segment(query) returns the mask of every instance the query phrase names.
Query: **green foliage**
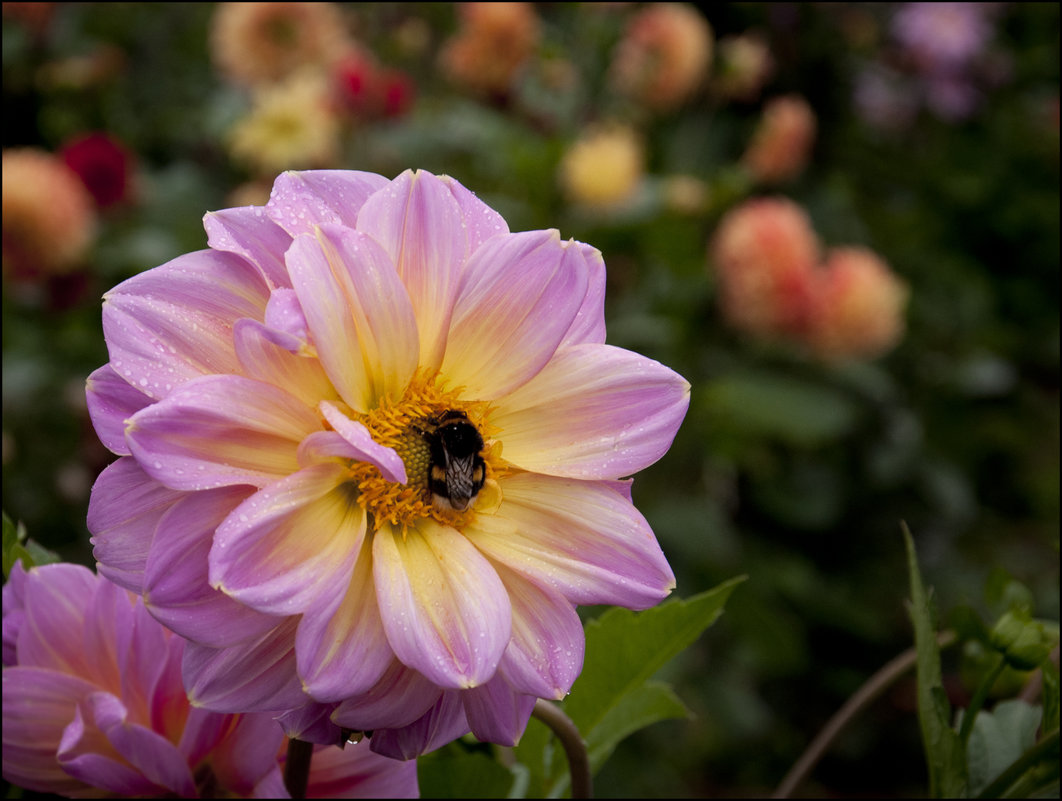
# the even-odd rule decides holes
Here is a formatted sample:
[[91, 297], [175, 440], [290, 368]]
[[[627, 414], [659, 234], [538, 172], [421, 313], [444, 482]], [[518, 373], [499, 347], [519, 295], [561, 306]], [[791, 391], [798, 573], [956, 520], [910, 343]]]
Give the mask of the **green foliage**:
[[[583, 735], [589, 751], [592, 771], [600, 768], [619, 742], [635, 731], [662, 720], [685, 717], [690, 713], [667, 684], [649, 681], [660, 669], [697, 639], [720, 616], [731, 593], [745, 577], [738, 577], [686, 600], [672, 599], [656, 607], [638, 613], [618, 608], [612, 609], [586, 625], [586, 648], [583, 670], [561, 707]], [[568, 767], [541, 724], [533, 720], [522, 740], [514, 750], [516, 758], [531, 769], [530, 796], [555, 797], [568, 787]]]
[[33, 540], [28, 538], [25, 526], [20, 522], [16, 525], [4, 511], [2, 519], [3, 532], [2, 559], [3, 573], [6, 578], [10, 573], [16, 561], [21, 561], [24, 569], [28, 569], [36, 565], [52, 563], [61, 561], [59, 555], [41, 545]]
[[914, 629], [917, 652], [918, 713], [929, 772], [929, 794], [935, 798], [965, 797], [967, 789], [967, 766], [962, 742], [951, 726], [951, 708], [942, 684], [940, 654], [929, 596], [922, 582], [912, 537], [905, 526], [904, 535], [908, 559], [911, 600], [909, 610]]

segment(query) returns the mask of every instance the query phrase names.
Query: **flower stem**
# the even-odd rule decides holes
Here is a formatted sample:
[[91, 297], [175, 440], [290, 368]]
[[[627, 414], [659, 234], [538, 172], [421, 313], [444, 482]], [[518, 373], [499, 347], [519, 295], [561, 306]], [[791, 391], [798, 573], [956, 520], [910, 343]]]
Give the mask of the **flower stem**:
[[[917, 651], [913, 646], [888, 662], [866, 681], [842, 706], [829, 720], [786, 775], [773, 794], [771, 798], [787, 798], [808, 775], [846, 725], [861, 711], [877, 698], [893, 683], [916, 665]], [[956, 632], [949, 630], [937, 634], [937, 642], [940, 647], [947, 647], [958, 641]]]
[[284, 770], [284, 783], [292, 799], [301, 799], [306, 797], [311, 761], [314, 747], [312, 743], [294, 738], [290, 738], [288, 744], [287, 755]]
[[592, 798], [592, 779], [589, 762], [589, 757], [585, 742], [576, 726], [563, 712], [559, 707], [543, 699], [538, 699], [531, 714], [547, 725], [559, 739], [564, 749], [568, 761], [571, 778], [571, 798]]

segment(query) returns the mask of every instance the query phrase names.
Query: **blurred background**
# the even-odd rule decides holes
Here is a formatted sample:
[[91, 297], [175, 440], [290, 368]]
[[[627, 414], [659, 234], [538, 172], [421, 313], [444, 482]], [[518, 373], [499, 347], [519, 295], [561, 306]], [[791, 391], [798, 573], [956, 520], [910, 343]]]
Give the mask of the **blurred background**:
[[[396, 175], [409, 166], [452, 175], [504, 215], [513, 231], [548, 227], [601, 249], [608, 269], [608, 342], [659, 359], [693, 384], [690, 411], [669, 453], [635, 480], [634, 497], [668, 553], [683, 598], [745, 573], [720, 622], [666, 670], [693, 716], [655, 726], [624, 742], [596, 780], [599, 797], [755, 796], [770, 792], [828, 717], [876, 669], [911, 644], [901, 520], [910, 527], [943, 621], [978, 613], [990, 621], [1003, 587], [1022, 587], [1040, 618], [1059, 619], [1059, 5], [1034, 3], [647, 4], [617, 3], [415, 3], [3, 3], [3, 509], [37, 540], [70, 561], [93, 565], [84, 519], [91, 484], [112, 456], [98, 443], [85, 411], [84, 378], [107, 359], [100, 323], [100, 295], [123, 279], [207, 244], [200, 220], [207, 210], [266, 202], [272, 179], [283, 169], [344, 168]], [[912, 683], [901, 683], [859, 718], [801, 789], [803, 794], [916, 796], [926, 791]], [[979, 661], [968, 651], [945, 654], [945, 681], [957, 704], [967, 699]], [[1012, 693], [1023, 677], [1011, 676], [996, 689]]]

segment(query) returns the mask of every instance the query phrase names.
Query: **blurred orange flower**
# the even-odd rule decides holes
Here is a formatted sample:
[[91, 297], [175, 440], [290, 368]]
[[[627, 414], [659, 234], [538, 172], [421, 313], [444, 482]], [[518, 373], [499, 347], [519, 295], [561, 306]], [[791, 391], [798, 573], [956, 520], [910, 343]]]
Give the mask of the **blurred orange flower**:
[[706, 78], [710, 70], [714, 38], [710, 25], [697, 9], [687, 4], [659, 3], [649, 5], [631, 18], [624, 36], [616, 48], [611, 69], [611, 79], [616, 90], [657, 111], [666, 111], [675, 108], [690, 97]]
[[55, 155], [33, 148], [4, 149], [2, 156], [2, 259], [4, 275], [25, 279], [68, 273], [76, 269], [95, 237], [96, 221], [93, 198], [78, 176]]
[[879, 256], [866, 248], [854, 247], [840, 247], [830, 252], [822, 270], [812, 306], [808, 336], [810, 346], [817, 355], [828, 360], [875, 357], [893, 348], [904, 334], [904, 311], [909, 295], [908, 287]]
[[481, 92], [502, 94], [509, 90], [516, 76], [535, 51], [540, 37], [540, 22], [532, 4], [524, 2], [492, 2], [488, 3], [461, 3], [458, 8], [461, 20], [459, 31], [444, 45], [440, 55], [441, 66], [451, 79], [456, 83]]
[[348, 41], [341, 12], [336, 4], [323, 2], [220, 2], [213, 18], [210, 34], [210, 49], [215, 64], [224, 76], [234, 83], [250, 86], [277, 81], [308, 65], [328, 65], [347, 49]]
[[788, 95], [770, 100], [765, 107], [762, 118], [741, 161], [758, 183], [777, 183], [789, 180], [800, 174], [807, 165], [815, 137], [817, 124], [815, 114], [805, 99], [797, 95]]

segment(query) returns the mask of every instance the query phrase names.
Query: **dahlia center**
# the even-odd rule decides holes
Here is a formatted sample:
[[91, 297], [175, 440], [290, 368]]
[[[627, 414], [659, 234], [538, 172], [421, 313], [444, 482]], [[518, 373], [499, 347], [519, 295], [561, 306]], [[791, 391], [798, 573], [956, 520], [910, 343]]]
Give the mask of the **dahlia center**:
[[[488, 421], [488, 402], [462, 400], [458, 391], [445, 389], [436, 376], [418, 376], [411, 381], [400, 399], [383, 398], [377, 407], [359, 418], [377, 444], [394, 449], [404, 463], [407, 479], [405, 484], [386, 480], [375, 465], [357, 461], [350, 466], [351, 482], [357, 489], [356, 501], [370, 514], [370, 526], [377, 531], [384, 523], [404, 529], [427, 517], [459, 530], [472, 519], [482, 487], [489, 495], [497, 485], [492, 478], [500, 467], [497, 444], [489, 438], [493, 431]], [[440, 424], [447, 420], [456, 421], [478, 446], [477, 432], [483, 443], [482, 449], [466, 455], [468, 470], [463, 473], [447, 472], [441, 458], [445, 449], [439, 432]], [[456, 502], [449, 503], [446, 490], [465, 476], [479, 480], [471, 487], [452, 487]]]

